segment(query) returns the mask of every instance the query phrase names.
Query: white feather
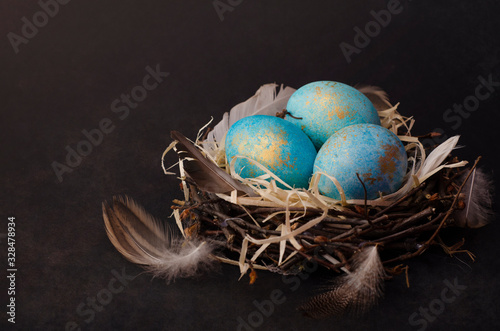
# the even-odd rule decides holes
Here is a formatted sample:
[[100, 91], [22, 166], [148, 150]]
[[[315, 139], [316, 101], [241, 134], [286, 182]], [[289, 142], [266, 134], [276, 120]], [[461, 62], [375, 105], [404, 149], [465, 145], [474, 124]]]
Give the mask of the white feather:
[[[454, 214], [454, 218], [456, 225], [461, 227], [478, 228], [487, 224], [491, 221], [493, 214], [492, 208], [493, 200], [493, 182], [489, 176], [484, 173], [480, 168], [475, 168], [461, 192], [465, 195], [465, 208], [461, 210], [457, 210]], [[465, 180], [467, 173], [462, 176], [461, 181]]]
[[196, 275], [200, 270], [209, 266], [213, 261], [210, 257], [212, 247], [207, 243], [173, 237], [169, 229], [149, 214], [140, 206], [130, 198], [114, 198], [111, 208], [107, 203], [103, 203], [103, 218], [109, 239], [118, 251], [131, 262], [142, 265], [155, 276], [163, 278], [169, 282], [179, 277], [188, 277]]
[[418, 177], [421, 182], [428, 178], [441, 164], [455, 147], [457, 144], [460, 136], [456, 135], [448, 139], [433, 150], [428, 156], [425, 160], [417, 174]]
[[166, 279], [168, 283], [178, 277], [184, 278], [196, 275], [200, 270], [210, 266], [212, 262], [210, 255], [213, 249], [205, 242], [200, 242], [198, 243], [191, 241], [176, 240], [172, 240], [169, 244], [164, 246], [163, 254], [162, 255], [151, 260], [150, 264], [146, 265], [146, 270], [152, 272], [154, 276]]
[[216, 145], [221, 144], [230, 127], [238, 120], [248, 116], [257, 115], [270, 115], [272, 116], [286, 108], [288, 100], [295, 90], [294, 88], [281, 86], [279, 92], [276, 93], [277, 84], [267, 84], [260, 87], [257, 91], [254, 96], [243, 102], [233, 107], [229, 113], [227, 112], [224, 114], [222, 119], [207, 136], [205, 143], [206, 147], [210, 152], [214, 150]]

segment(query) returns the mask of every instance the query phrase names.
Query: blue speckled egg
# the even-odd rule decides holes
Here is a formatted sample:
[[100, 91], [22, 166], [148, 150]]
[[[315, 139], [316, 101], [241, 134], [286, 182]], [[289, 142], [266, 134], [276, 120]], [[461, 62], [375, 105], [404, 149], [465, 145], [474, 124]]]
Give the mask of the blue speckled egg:
[[[357, 172], [367, 188], [367, 199], [379, 198], [379, 193], [388, 194], [395, 192], [400, 188], [407, 169], [407, 156], [403, 144], [396, 135], [381, 126], [369, 124], [358, 124], [343, 128], [331, 136], [319, 150], [314, 166], [314, 172], [323, 172], [337, 179], [345, 193], [347, 199], [364, 199], [364, 192], [363, 187], [356, 175]], [[339, 192], [331, 180], [322, 175], [318, 186], [320, 193], [335, 199], [340, 199]]]
[[342, 83], [330, 81], [318, 81], [303, 86], [293, 93], [287, 104], [287, 110], [291, 115], [302, 119], [297, 119], [287, 115], [285, 119], [298, 126], [306, 133], [313, 142], [318, 150], [328, 138], [337, 131], [345, 127], [356, 124], [367, 123], [380, 125], [380, 120], [377, 112], [370, 100], [362, 93], [350, 86]]
[[[232, 125], [227, 134], [225, 142], [226, 155], [229, 163], [237, 155], [244, 156], [257, 161], [267, 168], [290, 186], [298, 188], [308, 188], [308, 183], [313, 171], [313, 166], [316, 155], [316, 150], [313, 144], [306, 134], [297, 127], [281, 118], [263, 115], [256, 115], [243, 118]], [[264, 174], [264, 171], [245, 159], [238, 158], [235, 162], [235, 170], [242, 178], [253, 178]]]

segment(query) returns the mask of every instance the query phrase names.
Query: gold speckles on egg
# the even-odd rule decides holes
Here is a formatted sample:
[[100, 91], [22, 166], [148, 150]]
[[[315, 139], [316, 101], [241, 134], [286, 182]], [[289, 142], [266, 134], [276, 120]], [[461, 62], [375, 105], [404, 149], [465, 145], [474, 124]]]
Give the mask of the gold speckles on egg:
[[373, 178], [371, 172], [366, 173], [362, 174], [363, 179], [364, 183], [370, 185], [374, 185], [376, 181], [380, 181], [380, 178]]
[[391, 144], [382, 145], [382, 149], [385, 151], [384, 155], [379, 158], [378, 162], [382, 173], [386, 175], [392, 180], [394, 174], [396, 170], [396, 161], [395, 161], [398, 156], [399, 152], [398, 146]]
[[240, 155], [248, 159], [236, 159], [233, 170], [244, 178], [254, 178], [266, 173], [250, 159], [255, 161], [266, 168], [289, 185], [304, 188], [308, 187], [308, 180], [311, 174], [316, 153], [314, 146], [305, 133], [298, 127], [278, 117], [262, 115], [257, 115], [244, 118], [236, 122], [230, 129], [226, 137], [226, 155], [228, 159]]
[[[401, 185], [406, 172], [407, 159], [403, 144], [392, 132], [380, 126], [371, 124], [356, 124], [342, 129], [331, 136], [319, 150], [315, 163], [315, 167], [321, 168], [328, 174], [336, 178], [341, 184], [347, 198], [358, 199], [363, 199], [365, 192], [368, 199], [376, 199], [380, 193], [387, 194], [395, 192]], [[336, 199], [340, 198], [338, 191], [330, 181], [321, 179], [318, 187], [321, 193]], [[360, 185], [360, 178], [364, 185]]]
[[285, 134], [287, 134], [282, 130], [275, 131], [269, 129], [264, 132], [260, 134], [260, 143], [254, 146], [253, 151], [253, 159], [262, 163], [267, 164], [273, 171], [280, 167], [288, 162], [290, 158], [289, 154], [284, 160], [282, 157], [277, 157], [282, 149], [282, 146], [286, 144]]
[[288, 117], [285, 119], [299, 126], [306, 125], [304, 132], [308, 135], [315, 145], [318, 150], [321, 146], [332, 134], [341, 129], [348, 126], [361, 123], [368, 123], [380, 125], [380, 120], [376, 111], [370, 101], [360, 92], [354, 88], [345, 84], [331, 81], [318, 81], [303, 86], [296, 91], [290, 98], [287, 104], [287, 109], [300, 119]]

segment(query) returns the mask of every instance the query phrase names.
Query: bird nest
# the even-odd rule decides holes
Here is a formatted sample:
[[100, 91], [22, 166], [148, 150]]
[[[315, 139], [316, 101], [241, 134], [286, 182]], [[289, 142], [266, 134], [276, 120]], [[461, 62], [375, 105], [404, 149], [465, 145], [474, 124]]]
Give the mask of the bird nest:
[[[371, 87], [359, 88], [377, 108], [382, 125], [397, 135], [404, 144], [408, 157], [408, 170], [402, 186], [397, 192], [374, 199], [347, 200], [336, 178], [327, 176], [339, 189], [341, 200], [335, 200], [321, 194], [318, 189], [319, 179], [326, 174], [313, 175], [308, 189], [299, 189], [289, 186], [264, 166], [257, 164], [265, 174], [256, 178], [241, 178], [234, 170], [234, 160], [229, 164], [225, 158], [223, 138], [229, 127], [239, 118], [254, 114], [275, 114], [282, 117], [285, 102], [294, 90], [287, 88], [276, 91], [274, 84], [262, 86], [252, 98], [236, 106], [210, 131], [208, 123], [192, 141], [175, 131], [171, 133], [173, 141], [162, 156], [162, 166], [166, 174], [176, 165], [184, 199], [173, 200], [173, 215], [185, 242], [208, 244], [212, 249], [206, 258], [238, 266], [242, 276], [248, 274], [251, 283], [256, 281], [259, 269], [284, 274], [302, 273], [307, 262], [313, 262], [339, 276], [325, 292], [313, 298], [299, 309], [312, 317], [324, 317], [332, 314], [361, 313], [369, 309], [382, 294], [384, 279], [408, 271], [402, 262], [422, 254], [433, 244], [439, 244], [450, 254], [458, 252], [463, 242], [447, 246], [440, 240], [439, 233], [446, 227], [479, 227], [486, 224], [490, 215], [491, 199], [488, 180], [476, 168], [479, 158], [467, 169], [468, 162], [459, 160], [450, 154], [458, 142], [458, 135], [427, 150], [420, 141], [424, 138], [432, 138], [434, 134], [418, 137], [411, 134], [415, 119], [401, 115], [381, 90]], [[178, 154], [179, 162], [167, 170], [164, 166], [164, 156], [172, 149]], [[113, 232], [112, 226], [107, 223], [108, 233]], [[358, 177], [366, 191], [365, 183]], [[144, 264], [127, 257], [134, 262]]]

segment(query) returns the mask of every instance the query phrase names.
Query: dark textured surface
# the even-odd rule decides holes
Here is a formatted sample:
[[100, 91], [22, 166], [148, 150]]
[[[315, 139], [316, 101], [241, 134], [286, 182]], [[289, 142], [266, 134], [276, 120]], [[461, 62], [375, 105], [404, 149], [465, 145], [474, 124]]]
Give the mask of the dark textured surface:
[[[353, 45], [354, 27], [363, 27], [373, 19], [369, 11], [387, 8], [385, 1], [286, 1], [270, 3], [263, 1], [231, 1], [236, 6], [220, 20], [212, 1], [72, 1], [59, 7], [59, 12], [15, 53], [6, 35], [11, 31], [20, 35], [24, 17], [31, 19], [41, 8], [36, 1], [9, 1], [0, 3], [0, 59], [1, 223], [0, 234], [6, 234], [7, 215], [16, 216], [17, 277], [16, 281], [17, 329], [61, 330], [73, 322], [85, 330], [161, 329], [166, 330], [236, 330], [241, 319], [258, 316], [254, 301], [270, 300], [276, 288], [285, 294], [270, 316], [263, 316], [261, 330], [325, 330], [329, 329], [372, 330], [417, 330], [424, 324], [410, 325], [410, 315], [430, 306], [440, 314], [429, 317], [428, 329], [494, 329], [500, 327], [499, 302], [498, 220], [485, 228], [473, 231], [453, 231], [446, 237], [451, 243], [465, 237], [466, 247], [478, 256], [474, 264], [463, 254], [458, 259], [446, 256], [441, 249], [432, 249], [423, 256], [409, 262], [411, 287], [407, 289], [403, 275], [387, 282], [385, 299], [365, 317], [352, 319], [307, 320], [294, 309], [323, 284], [329, 273], [317, 271], [305, 279], [282, 280], [279, 275], [260, 272], [256, 285], [248, 286], [248, 277], [238, 282], [238, 269], [227, 265], [197, 279], [180, 280], [170, 285], [141, 273], [141, 269], [125, 261], [107, 240], [101, 216], [101, 202], [118, 194], [129, 194], [157, 217], [168, 218], [172, 198], [181, 197], [176, 179], [162, 175], [159, 157], [170, 141], [169, 132], [175, 128], [191, 138], [213, 115], [218, 122], [223, 112], [252, 95], [263, 83], [278, 82], [297, 88], [311, 81], [322, 79], [379, 85], [389, 92], [393, 102], [401, 102], [400, 113], [416, 117], [415, 134], [423, 134], [438, 127], [449, 135], [462, 134], [460, 144], [467, 146], [456, 153], [471, 162], [478, 155], [483, 155], [482, 168], [495, 173], [498, 160], [499, 86], [472, 112], [467, 112], [461, 123], [443, 118], [445, 111], [474, 93], [480, 76], [500, 82], [498, 1], [402, 1], [403, 10], [347, 63], [339, 45], [343, 42]], [[74, 149], [85, 137], [81, 131], [95, 129], [103, 118], [109, 118], [115, 128], [69, 173], [59, 182], [51, 165], [54, 161], [65, 163], [67, 145]], [[143, 82], [147, 65], [171, 74], [123, 119], [124, 111], [112, 112], [113, 101]], [[13, 326], [6, 321], [7, 282], [5, 277], [7, 245], [2, 235], [0, 247], [0, 329]], [[442, 304], [441, 297], [446, 281], [459, 283], [462, 288], [454, 301]], [[99, 294], [106, 304], [92, 309], [84, 303]], [[111, 281], [121, 273], [140, 276], [121, 283]], [[118, 293], [106, 296], [109, 285]]]

